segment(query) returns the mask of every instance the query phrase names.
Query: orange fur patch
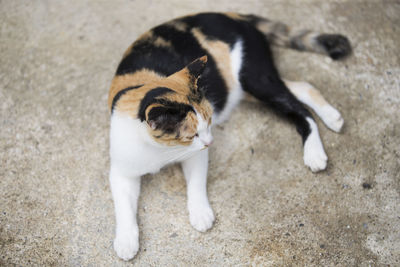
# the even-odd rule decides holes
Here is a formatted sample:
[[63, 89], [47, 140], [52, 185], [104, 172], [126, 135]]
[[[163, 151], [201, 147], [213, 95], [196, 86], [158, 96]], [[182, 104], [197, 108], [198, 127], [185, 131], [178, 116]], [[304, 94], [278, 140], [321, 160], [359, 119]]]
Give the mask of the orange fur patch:
[[157, 37], [154, 41], [153, 43], [155, 46], [164, 47], [172, 47], [172, 43], [169, 41], [168, 41], [161, 37]]
[[222, 14], [227, 15], [225, 16], [229, 17], [235, 20], [246, 20], [246, 17], [243, 16], [237, 13], [233, 12], [226, 12]]
[[[111, 86], [109, 91], [108, 104], [110, 111], [111, 111], [112, 102], [117, 93], [122, 90], [128, 87], [153, 82], [155, 83], [162, 80], [164, 78], [153, 71], [144, 69], [134, 73], [130, 74], [121, 75], [115, 76], [112, 81]], [[115, 108], [119, 110], [122, 106], [119, 100]], [[139, 89], [134, 89], [134, 91], [142, 91], [144, 88], [137, 88]], [[133, 93], [130, 91], [125, 95], [130, 95]], [[124, 94], [124, 98], [126, 97]]]
[[128, 115], [133, 118], [137, 118], [138, 116], [138, 112], [141, 100], [143, 99], [146, 94], [146, 93], [152, 88], [148, 86], [144, 86], [127, 92], [125, 94], [121, 96], [114, 108], [117, 111]]
[[195, 37], [199, 42], [201, 46], [209, 52], [216, 62], [217, 67], [221, 74], [229, 91], [234, 85], [234, 80], [230, 57], [230, 47], [227, 43], [220, 41], [212, 40], [208, 40], [204, 34], [197, 28], [193, 28], [192, 32]]
[[[212, 107], [210, 103], [204, 96], [200, 103], [196, 103], [195, 101], [190, 101], [190, 99], [197, 99], [196, 95], [191, 97], [191, 94], [195, 94], [197, 90], [197, 80], [193, 80], [187, 68], [182, 69], [182, 70], [175, 73], [167, 78], [163, 83], [165, 87], [170, 88], [179, 93], [180, 94], [174, 95], [170, 95], [169, 98], [170, 100], [183, 103], [192, 105], [202, 116], [206, 121], [212, 116], [213, 112]], [[205, 63], [206, 63], [208, 57], [204, 56], [199, 59]], [[195, 92], [190, 91], [195, 89]]]
[[179, 18], [174, 20], [173, 20], [167, 23], [166, 24], [173, 27], [177, 30], [182, 32], [186, 32], [188, 28], [188, 25], [185, 23], [179, 20]]
[[198, 104], [194, 103], [193, 106], [200, 114], [203, 118], [204, 120], [209, 121], [209, 125], [211, 122], [210, 118], [211, 119], [213, 112], [212, 106], [211, 105], [209, 101], [205, 98], [204, 98], [200, 104]]
[[316, 104], [322, 107], [322, 106], [329, 105], [329, 104], [317, 89], [313, 88], [309, 88], [308, 91], [308, 93], [313, 100]]
[[186, 117], [184, 121], [183, 121], [179, 130], [179, 132], [180, 140], [183, 142], [192, 142], [193, 138], [197, 131], [197, 127], [198, 123], [196, 116], [193, 112], [189, 112]]
[[311, 85], [302, 86], [298, 86], [297, 87], [296, 82], [285, 80], [284, 81], [286, 85], [293, 94], [299, 99], [301, 99], [304, 94], [308, 95], [313, 103], [321, 107], [322, 107], [329, 104], [322, 95], [319, 91], [319, 90], [315, 88]]

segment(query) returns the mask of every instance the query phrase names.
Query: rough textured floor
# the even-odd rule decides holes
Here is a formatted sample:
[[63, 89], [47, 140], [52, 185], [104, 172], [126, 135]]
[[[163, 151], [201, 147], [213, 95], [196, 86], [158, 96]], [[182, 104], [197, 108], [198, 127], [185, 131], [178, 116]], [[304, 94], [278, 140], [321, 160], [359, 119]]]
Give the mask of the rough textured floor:
[[[80, 1], [36, 1], [2, 0], [0, 7], [0, 265], [109, 266], [227, 265], [304, 266], [400, 266], [400, 79], [400, 5], [398, 1], [259, 1], [255, 0], [189, 1]], [[117, 258], [112, 248], [114, 225], [114, 211], [108, 181], [108, 136], [109, 118], [106, 102], [109, 84], [123, 52], [138, 35], [149, 28], [174, 17], [200, 11], [236, 11], [260, 14], [299, 27], [343, 33], [349, 37], [354, 47], [353, 57], [341, 62], [334, 62], [323, 56], [280, 49], [275, 50], [280, 71], [286, 79], [311, 81], [341, 111], [346, 121], [342, 134], [331, 133], [319, 120], [320, 131], [329, 159], [328, 170], [314, 175], [303, 165], [301, 140], [293, 127], [261, 106], [243, 102], [227, 123], [214, 129], [215, 143], [211, 149], [208, 190], [211, 203], [217, 218], [215, 226], [206, 233], [198, 233], [190, 226], [186, 209], [185, 183], [179, 166], [166, 167], [159, 174], [144, 176], [139, 206], [140, 238], [140, 251], [133, 261], [126, 263]]]

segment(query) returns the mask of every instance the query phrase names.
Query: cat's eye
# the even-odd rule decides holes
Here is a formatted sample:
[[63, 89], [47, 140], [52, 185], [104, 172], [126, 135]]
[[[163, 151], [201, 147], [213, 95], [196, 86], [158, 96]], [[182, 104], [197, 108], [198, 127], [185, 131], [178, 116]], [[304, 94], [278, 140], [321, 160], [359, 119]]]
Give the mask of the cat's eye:
[[198, 132], [197, 134], [196, 132], [195, 137], [199, 137]]

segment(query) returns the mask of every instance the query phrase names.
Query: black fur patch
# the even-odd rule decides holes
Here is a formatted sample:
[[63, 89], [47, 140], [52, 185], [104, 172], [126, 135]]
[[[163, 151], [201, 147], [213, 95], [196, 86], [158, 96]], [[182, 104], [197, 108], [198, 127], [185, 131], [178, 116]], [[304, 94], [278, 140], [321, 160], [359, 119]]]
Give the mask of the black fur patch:
[[220, 40], [228, 44], [232, 47], [238, 40], [240, 38], [242, 39], [247, 25], [251, 25], [245, 21], [237, 21], [222, 14], [218, 13], [202, 13], [195, 16], [191, 16], [183, 18], [184, 22], [192, 27], [199, 27], [202, 32], [210, 39]]
[[169, 102], [168, 104], [160, 107], [154, 107], [149, 111], [147, 120], [154, 122], [156, 130], [161, 130], [165, 133], [170, 134], [176, 132], [181, 122], [186, 116], [188, 112], [195, 112], [191, 106], [185, 104], [174, 102]]
[[158, 103], [161, 101], [156, 98], [163, 95], [165, 95], [163, 94], [174, 92], [174, 91], [168, 88], [164, 87], [158, 87], [156, 88], [155, 88], [146, 93], [145, 97], [142, 100], [140, 104], [138, 115], [141, 121], [142, 121], [146, 120], [145, 113], [146, 110], [148, 106], [154, 103]]
[[111, 112], [113, 112], [114, 109], [117, 102], [121, 97], [123, 95], [128, 91], [131, 90], [136, 89], [144, 85], [136, 85], [138, 86], [134, 86], [126, 88], [120, 91], [115, 95], [113, 99], [111, 108]]
[[[168, 76], [182, 69], [197, 58], [207, 55], [208, 59], [207, 64], [201, 76], [198, 81], [198, 88], [203, 91], [205, 96], [213, 106], [215, 112], [219, 112], [224, 108], [227, 97], [227, 87], [217, 68], [215, 61], [209, 53], [203, 49], [196, 39], [189, 31], [194, 27], [201, 27], [205, 32], [212, 31], [212, 28], [219, 24], [218, 19], [222, 19], [226, 21], [234, 21], [227, 19], [222, 15], [211, 14], [207, 15], [191, 17], [195, 19], [182, 19], [188, 26], [188, 32], [179, 31], [170, 25], [161, 25], [156, 27], [152, 30], [154, 37], [158, 36], [171, 43], [171, 47], [162, 47], [152, 44], [150, 40], [145, 40], [135, 45], [129, 54], [120, 63], [117, 70], [116, 75], [122, 75], [128, 73], [132, 73], [144, 69], [152, 70], [164, 76]], [[237, 38], [237, 34], [233, 34], [230, 39], [230, 45]], [[219, 27], [218, 32], [228, 32], [220, 27]], [[216, 38], [216, 34], [210, 38]], [[213, 20], [208, 22], [209, 18]]]
[[349, 41], [345, 36], [338, 34], [322, 34], [317, 37], [317, 40], [320, 45], [324, 47], [324, 48], [331, 58], [336, 60], [339, 59], [343, 58], [351, 54], [352, 49]]
[[302, 138], [304, 143], [311, 131], [310, 127], [306, 119], [308, 117], [313, 118], [310, 113], [293, 95], [285, 85], [281, 79], [279, 74], [275, 66], [269, 42], [262, 33], [258, 31], [253, 27], [249, 27], [245, 33], [244, 44], [244, 53], [246, 57], [243, 63], [240, 75], [240, 79], [243, 89], [269, 106], [278, 114], [288, 119], [295, 124], [297, 130]]
[[197, 92], [192, 88], [191, 87], [191, 92], [187, 97], [188, 101], [194, 103], [192, 102], [196, 103], [200, 103], [204, 97], [204, 92], [202, 91], [197, 91]]
[[178, 54], [171, 50], [170, 48], [157, 46], [149, 42], [144, 41], [135, 45], [130, 54], [129, 54], [123, 59], [119, 65], [117, 70], [116, 75], [123, 75], [129, 73], [133, 73], [140, 70], [145, 69], [152, 70], [162, 75], [167, 76], [176, 72], [181, 69], [185, 66], [182, 62]]

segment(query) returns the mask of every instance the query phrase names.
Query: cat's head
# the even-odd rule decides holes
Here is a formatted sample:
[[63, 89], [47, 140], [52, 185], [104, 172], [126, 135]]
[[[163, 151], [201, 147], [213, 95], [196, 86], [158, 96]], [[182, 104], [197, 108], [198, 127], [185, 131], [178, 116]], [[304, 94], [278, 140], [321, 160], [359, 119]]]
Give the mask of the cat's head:
[[197, 82], [205, 67], [208, 58], [205, 56], [194, 61], [181, 70], [151, 85], [151, 88], [140, 103], [138, 116], [143, 123], [145, 123], [149, 134], [157, 143], [169, 146], [174, 146], [178, 145], [191, 146], [201, 149], [208, 146], [212, 143], [211, 126], [212, 108], [210, 103], [204, 96], [203, 91], [198, 87]]

